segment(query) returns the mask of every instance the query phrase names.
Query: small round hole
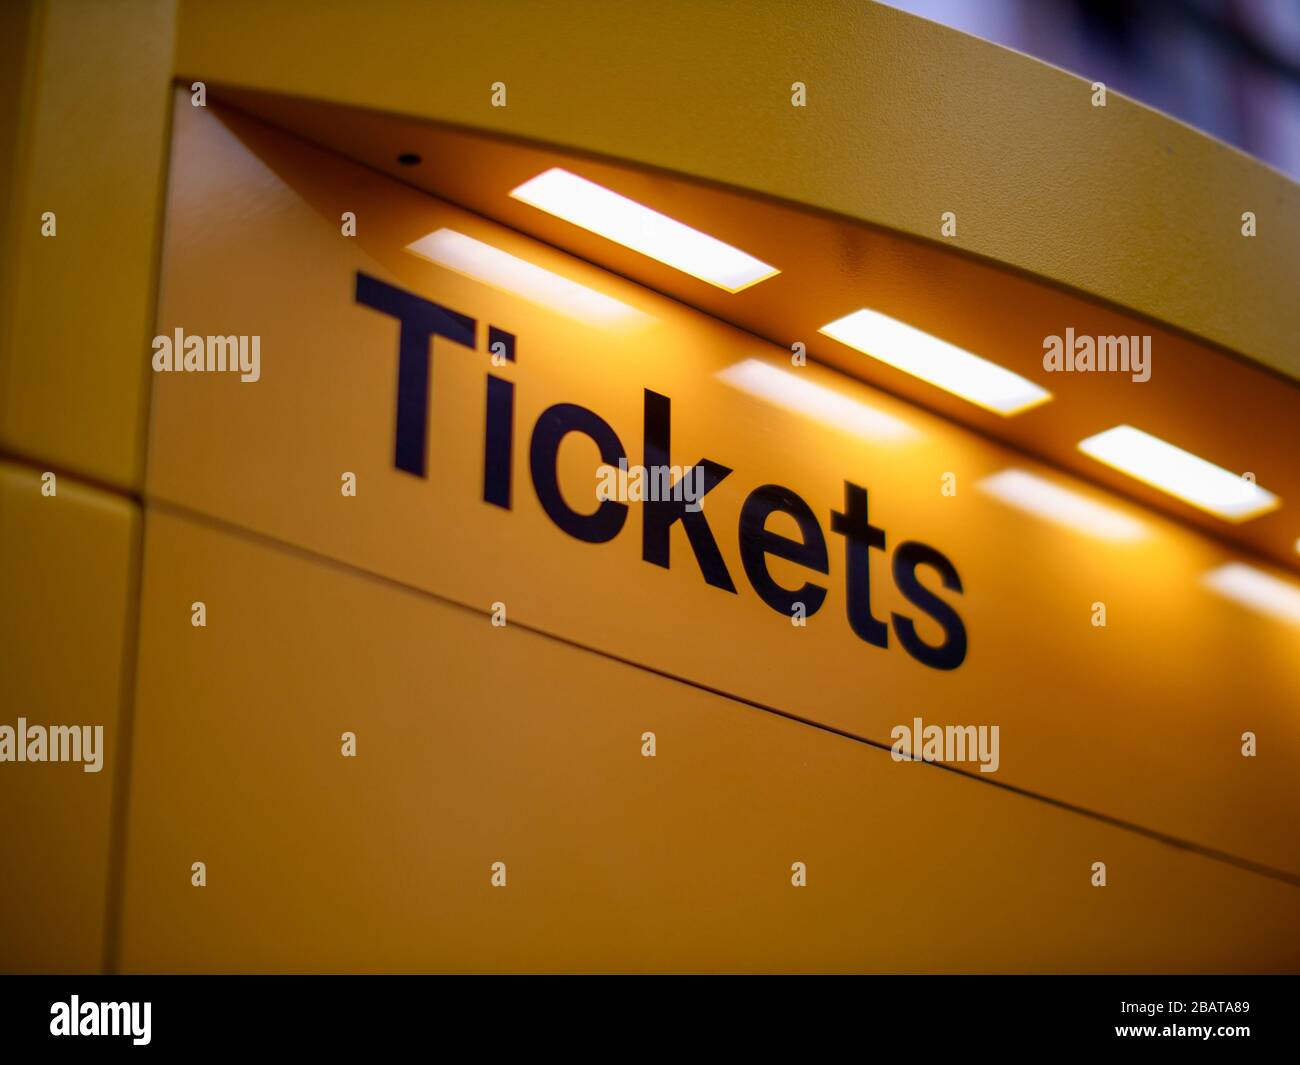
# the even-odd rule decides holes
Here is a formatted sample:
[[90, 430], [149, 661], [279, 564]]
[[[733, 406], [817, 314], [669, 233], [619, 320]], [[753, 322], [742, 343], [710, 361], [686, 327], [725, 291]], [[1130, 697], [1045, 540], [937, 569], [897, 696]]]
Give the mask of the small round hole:
[[422, 161], [422, 157], [415, 153], [408, 152], [400, 154], [397, 158], [397, 162], [403, 166], [414, 166], [419, 165]]

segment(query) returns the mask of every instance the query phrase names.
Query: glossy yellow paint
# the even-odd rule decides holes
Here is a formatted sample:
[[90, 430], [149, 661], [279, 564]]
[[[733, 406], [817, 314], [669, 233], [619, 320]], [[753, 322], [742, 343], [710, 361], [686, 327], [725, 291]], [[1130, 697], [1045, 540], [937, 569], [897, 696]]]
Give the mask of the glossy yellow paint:
[[[1193, 578], [1226, 556], [1220, 547], [1123, 503], [1151, 535], [1126, 553], [1000, 511], [971, 485], [1015, 458], [937, 418], [815, 368], [808, 377], [896, 417], [918, 433], [906, 447], [871, 445], [735, 393], [712, 375], [737, 357], [784, 358], [763, 342], [366, 171], [183, 106], [160, 329], [263, 335], [265, 378], [257, 384], [160, 377], [144, 488], [148, 340], [155, 304], [173, 78], [228, 90], [281, 92], [487, 130], [734, 188], [932, 240], [936, 202], [960, 214], [958, 249], [1164, 320], [1295, 379], [1297, 186], [1227, 148], [1119, 97], [1092, 110], [1086, 81], [877, 5], [568, 5], [338, 4], [246, 2], [39, 0], [0, 8], [0, 453], [0, 509], [5, 712], [113, 722], [102, 774], [0, 775], [2, 807], [42, 812], [0, 843], [7, 910], [30, 918], [0, 929], [0, 970], [97, 969], [109, 906], [127, 892], [110, 965], [132, 969], [1296, 970], [1296, 722], [1293, 633], [1210, 599]], [[847, 477], [870, 487], [876, 524], [945, 549], [962, 573], [971, 658], [944, 676], [847, 633], [835, 536], [827, 607], [798, 632], [754, 598], [737, 563], [734, 517], [743, 492], [766, 480], [790, 483], [826, 522]], [[636, 517], [612, 545], [577, 545], [547, 522], [527, 481], [526, 432], [547, 402], [581, 401], [608, 419], [636, 454], [644, 386], [672, 396], [675, 462], [709, 455], [737, 468], [709, 508], [738, 596], [704, 587], [678, 532], [669, 572], [640, 562]], [[432, 477], [421, 483], [391, 469], [394, 324], [349, 302], [356, 267], [519, 332], [520, 363], [494, 371], [519, 385], [512, 513], [479, 502], [485, 355], [436, 346]], [[890, 722], [996, 712], [1004, 727], [1002, 778], [1284, 873], [1267, 876], [928, 767], [648, 672], [642, 665], [886, 743]], [[445, 222], [627, 301], [649, 316], [639, 339], [609, 338], [401, 253], [402, 244]], [[136, 747], [125, 880], [111, 877], [109, 789], [116, 764], [141, 491], [153, 497]], [[561, 461], [566, 493], [588, 490], [591, 458], [574, 444]], [[85, 475], [117, 493], [61, 477], [58, 503], [31, 494], [45, 466]], [[492, 629], [476, 612], [499, 600], [534, 631]], [[636, 755], [642, 729], [656, 726], [674, 750], [650, 764]], [[491, 895], [485, 866], [509, 850], [511, 888]], [[336, 741], [357, 720], [364, 757], [344, 764]], [[360, 237], [345, 245], [336, 219], [361, 204]], [[207, 630], [189, 626], [189, 603], [203, 597], [214, 611]], [[1236, 753], [1244, 728], [1266, 737], [1259, 760]], [[790, 861], [809, 860], [811, 888], [789, 888]], [[190, 861], [210, 860], [210, 888], [189, 887]], [[1260, 213], [1260, 238], [1237, 236], [1242, 209]], [[1111, 887], [1087, 887], [1093, 860], [1110, 863]], [[1097, 596], [1111, 607], [1107, 631], [1087, 626]], [[808, 83], [810, 108], [789, 108], [791, 81]], [[338, 495], [342, 469], [359, 472], [358, 498]], [[58, 213], [58, 238], [39, 236], [45, 209]], [[509, 107], [489, 107], [496, 80], [508, 83]], [[955, 500], [936, 489], [944, 471], [960, 478]]]
[[[789, 721], [514, 626], [492, 627], [486, 609], [468, 610], [356, 570], [156, 509], [149, 513], [122, 965], [127, 972], [439, 972], [1268, 971], [1300, 968], [1300, 918], [1293, 887], [921, 764], [893, 763], [886, 752]], [[209, 602], [208, 628], [191, 628], [187, 604], [198, 595]], [[1107, 862], [1107, 888], [1089, 886], [1093, 862]], [[190, 885], [193, 862], [205, 862], [207, 886]], [[343, 732], [356, 734], [356, 758], [341, 756]], [[807, 887], [792, 886], [792, 863], [805, 863]], [[641, 756], [644, 732], [655, 732], [656, 757]], [[492, 863], [505, 863], [505, 887], [491, 886]]]
[[[879, 4], [829, 0], [791, 4], [657, 0], [631, 5], [585, 0], [544, 8], [516, 0], [486, 6], [401, 0], [385, 4], [324, 6], [305, 21], [293, 0], [181, 1], [175, 66], [179, 75], [487, 129], [709, 180], [937, 241], [942, 210], [953, 210], [960, 220], [954, 246], [1119, 304], [1212, 340], [1294, 378], [1300, 376], [1300, 309], [1291, 295], [1300, 269], [1300, 186], [1220, 142], [1111, 92], [1105, 108], [1093, 108], [1091, 83], [1044, 63]], [[1261, 218], [1259, 238], [1242, 239], [1240, 215], [1249, 209]], [[791, 107], [791, 84], [807, 84], [808, 107]], [[507, 85], [507, 107], [490, 106], [495, 82]]]
[[[174, 5], [170, 0], [141, 0], [104, 4], [80, 0], [57, 0], [13, 9], [5, 17], [26, 36], [5, 46], [23, 55], [23, 66], [8, 76], [21, 86], [11, 136], [17, 150], [8, 167], [12, 193], [2, 202], [7, 215], [0, 310], [0, 448], [126, 489], [138, 489], [142, 474], [148, 331], [154, 308], [154, 288], [169, 104]], [[56, 235], [42, 236], [42, 215], [54, 213]]]
[[[789, 371], [788, 353], [557, 251], [240, 118], [190, 110], [178, 114], [158, 333], [261, 335], [261, 380], [243, 384], [235, 374], [158, 374], [155, 385], [148, 494], [479, 609], [503, 600], [515, 619], [598, 650], [884, 744], [915, 715], [945, 725], [1000, 723], [1004, 742], [998, 780], [1298, 875], [1294, 829], [1300, 809], [1289, 775], [1300, 756], [1300, 699], [1289, 671], [1296, 630], [1228, 605], [1199, 586], [1200, 575], [1233, 556], [1195, 533], [1032, 464], [1019, 455], [824, 368]], [[690, 466], [706, 456], [736, 470], [707, 497], [705, 510], [738, 594], [706, 585], [680, 528], [673, 533], [670, 570], [642, 562], [638, 505], [615, 540], [593, 546], [566, 535], [544, 513], [529, 478], [529, 435], [543, 409], [564, 401], [591, 407], [616, 430], [633, 465], [642, 462], [643, 389], [672, 399], [672, 462]], [[881, 650], [856, 637], [845, 620], [844, 540], [830, 532], [830, 512], [843, 506], [846, 479], [869, 489], [872, 521], [886, 530], [890, 550], [907, 539], [935, 545], [955, 563], [965, 591], [948, 594], [971, 636], [968, 661], [951, 674], [921, 666], [897, 645]], [[746, 495], [765, 482], [790, 487], [809, 503], [830, 544], [827, 604], [801, 629], [765, 605], [747, 584], [739, 556], [736, 519]], [[427, 480], [393, 469], [397, 321], [353, 300], [358, 270], [475, 318], [478, 350], [433, 341]], [[629, 322], [596, 327], [410, 254], [405, 246], [443, 228], [464, 234], [615, 299], [639, 315]], [[1024, 467], [1119, 510], [1144, 530], [1135, 544], [1109, 544], [1029, 518], [987, 497], [976, 484], [999, 470]], [[861, 404], [903, 428], [901, 440], [862, 439], [743, 393], [718, 376], [751, 358]], [[483, 503], [484, 401], [488, 371], [516, 382], [513, 510]], [[574, 509], [594, 511], [597, 457], [590, 442], [570, 441], [561, 452], [561, 486]], [[873, 553], [873, 605], [877, 618], [911, 610], [891, 584], [885, 552]], [[487, 323], [518, 335], [518, 361], [493, 370], [485, 348]], [[1270, 758], [1243, 759], [1239, 737], [1248, 729], [1268, 738]], [[817, 576], [779, 559], [772, 570], [791, 589]], [[350, 470], [359, 480], [356, 499], [341, 496], [340, 476]], [[339, 219], [355, 211], [358, 236], [342, 236]], [[1107, 627], [1091, 624], [1096, 601], [1107, 606]], [[921, 638], [937, 644], [940, 631], [925, 619]], [[956, 495], [943, 494], [944, 474], [955, 474]]]
[[[1300, 520], [1290, 501], [1300, 502], [1300, 386], [1249, 360], [1051, 282], [889, 230], [708, 184], [481, 132], [307, 100], [222, 88], [222, 103], [604, 268], [785, 347], [799, 340], [814, 359], [1068, 471], [1171, 515], [1300, 575], [1294, 543]], [[553, 167], [561, 167], [780, 266], [779, 275], [732, 294], [511, 197], [511, 190]], [[1011, 417], [990, 411], [825, 336], [819, 328], [865, 305], [989, 359], [1049, 390], [1054, 399]], [[1284, 501], [1279, 510], [1236, 526], [1097, 463], [1077, 450], [1078, 441], [1122, 422], [1135, 424], [1229, 470], [1248, 471]], [[1149, 335], [1152, 362], [1145, 382], [1121, 373], [1050, 373], [1043, 370], [1043, 339], [1068, 329], [1082, 335]], [[398, 162], [408, 152], [421, 158], [415, 166]]]
[[53, 496], [42, 495], [42, 470], [0, 460], [0, 723], [14, 728], [20, 715], [31, 725], [102, 725], [105, 750], [101, 770], [88, 774], [78, 763], [0, 763], [0, 870], [0, 972], [90, 972], [102, 966], [110, 870], [110, 835], [114, 782], [125, 739], [121, 728], [125, 653], [134, 631], [134, 564], [138, 530], [138, 507], [119, 497], [58, 474]]

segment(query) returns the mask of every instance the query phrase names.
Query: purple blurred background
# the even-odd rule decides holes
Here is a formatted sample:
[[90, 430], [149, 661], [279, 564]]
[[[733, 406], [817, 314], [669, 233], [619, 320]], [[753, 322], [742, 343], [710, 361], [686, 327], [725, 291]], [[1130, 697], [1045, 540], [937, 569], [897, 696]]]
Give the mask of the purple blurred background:
[[945, 0], [885, 0], [892, 6], [1033, 56], [1140, 101], [1243, 150], [1293, 178], [1300, 181], [1300, 0]]

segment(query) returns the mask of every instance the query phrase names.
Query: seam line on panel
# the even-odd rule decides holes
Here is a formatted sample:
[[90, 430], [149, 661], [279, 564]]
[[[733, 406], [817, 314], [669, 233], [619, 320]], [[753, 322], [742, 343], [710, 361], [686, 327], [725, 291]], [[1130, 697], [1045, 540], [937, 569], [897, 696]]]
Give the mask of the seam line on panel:
[[119, 686], [120, 701], [117, 750], [112, 785], [112, 803], [110, 812], [108, 878], [106, 886], [103, 952], [103, 971], [109, 974], [120, 972], [127, 864], [126, 855], [129, 831], [129, 801], [133, 755], [136, 694], [140, 647], [146, 524], [143, 508], [139, 512], [128, 565], [121, 680]]
[[39, 473], [52, 472], [60, 479], [64, 479], [138, 505], [143, 506], [144, 500], [140, 491], [114, 483], [84, 471], [56, 462], [51, 462], [17, 448], [0, 444], [0, 461], [23, 467]]
[[[104, 968], [106, 973], [120, 973], [125, 920], [127, 857], [130, 829], [130, 807], [142, 613], [146, 527], [143, 494], [147, 479], [154, 373], [146, 372], [140, 384], [134, 440], [134, 477], [139, 489], [129, 494], [142, 505], [134, 545], [127, 612], [127, 638], [124, 654], [118, 769], [114, 782], [104, 944]], [[156, 179], [157, 197], [154, 214], [153, 243], [149, 273], [149, 297], [145, 325], [145, 342], [158, 324], [174, 143], [176, 81], [167, 77], [158, 89], [163, 97], [163, 114]], [[174, 4], [171, 9], [171, 55], [174, 60], [179, 14]]]
[[[1060, 809], [1220, 863], [1300, 888], [1300, 876], [1271, 866], [1019, 786], [989, 779], [944, 763], [911, 758], [974, 783], [992, 787]], [[325, 566], [484, 617], [492, 615], [490, 611], [285, 540], [168, 500], [157, 499], [146, 502], [146, 512], [154, 510]], [[592, 646], [526, 622], [511, 620], [509, 625], [550, 640], [725, 699], [886, 753], [892, 750], [891, 745], [698, 681]]]

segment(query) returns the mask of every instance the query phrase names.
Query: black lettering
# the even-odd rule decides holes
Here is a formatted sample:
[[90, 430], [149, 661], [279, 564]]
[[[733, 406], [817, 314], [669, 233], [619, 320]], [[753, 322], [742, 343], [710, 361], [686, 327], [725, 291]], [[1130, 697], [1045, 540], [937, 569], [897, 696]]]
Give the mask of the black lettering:
[[915, 570], [918, 565], [927, 565], [939, 572], [944, 588], [961, 593], [963, 589], [959, 575], [948, 558], [934, 548], [920, 542], [908, 541], [897, 547], [893, 560], [894, 583], [906, 598], [937, 621], [945, 630], [945, 641], [936, 648], [919, 640], [912, 620], [897, 613], [892, 614], [893, 626], [900, 642], [912, 657], [934, 669], [951, 670], [961, 665], [967, 653], [967, 637], [963, 622], [953, 608], [923, 586], [917, 578]]
[[871, 605], [870, 548], [884, 549], [886, 542], [884, 531], [870, 525], [868, 513], [868, 494], [865, 488], [845, 482], [845, 512], [832, 512], [832, 531], [846, 537], [846, 607], [849, 623], [855, 634], [868, 643], [883, 648], [888, 647], [888, 625], [873, 616]]
[[[670, 567], [670, 532], [673, 524], [680, 520], [706, 583], [734, 593], [736, 589], [702, 510], [688, 510], [684, 499], [645, 501], [643, 508], [643, 559], [665, 568]], [[671, 407], [669, 398], [648, 389], [644, 391], [644, 465], [648, 468], [671, 465], [669, 457], [671, 442]], [[703, 458], [698, 465], [703, 468], [703, 497], [731, 473], [732, 469]]]
[[396, 468], [420, 477], [426, 476], [426, 456], [430, 365], [431, 361], [430, 338], [437, 335], [472, 348], [475, 341], [475, 320], [359, 272], [355, 284], [356, 301], [397, 319], [400, 323], [394, 461]]
[[[770, 554], [824, 574], [828, 572], [827, 546], [821, 527], [806, 502], [790, 489], [768, 483], [752, 491], [742, 507], [739, 523], [740, 554], [747, 575], [756, 592], [771, 609], [790, 617], [795, 603], [803, 603], [806, 617], [811, 617], [823, 605], [827, 592], [825, 587], [808, 582], [792, 592], [773, 581], [767, 567], [766, 556]], [[766, 519], [776, 510], [791, 515], [798, 525], [803, 541], [793, 540], [765, 528]]]
[[483, 500], [508, 510], [511, 506], [514, 388], [514, 383], [490, 374], [487, 380], [486, 421], [484, 453]]
[[[558, 527], [575, 538], [591, 543], [601, 543], [612, 539], [621, 531], [627, 515], [627, 505], [609, 500], [602, 500], [592, 514], [582, 514], [568, 507], [559, 489], [557, 464], [559, 447], [565, 436], [572, 432], [582, 433], [597, 443], [603, 463], [616, 467], [626, 456], [622, 444], [611, 426], [592, 411], [579, 405], [563, 403], [551, 406], [541, 415], [533, 431], [530, 452], [531, 473], [538, 497], [545, 511]], [[593, 475], [592, 493], [595, 497], [595, 479]]]

